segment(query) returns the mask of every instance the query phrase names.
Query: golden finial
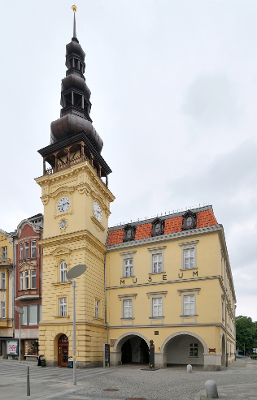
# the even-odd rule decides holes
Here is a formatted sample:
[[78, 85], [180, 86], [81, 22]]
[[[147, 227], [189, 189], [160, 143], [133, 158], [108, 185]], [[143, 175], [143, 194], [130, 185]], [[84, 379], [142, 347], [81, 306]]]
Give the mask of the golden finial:
[[72, 5], [72, 9], [74, 13], [78, 10], [77, 9], [76, 5]]

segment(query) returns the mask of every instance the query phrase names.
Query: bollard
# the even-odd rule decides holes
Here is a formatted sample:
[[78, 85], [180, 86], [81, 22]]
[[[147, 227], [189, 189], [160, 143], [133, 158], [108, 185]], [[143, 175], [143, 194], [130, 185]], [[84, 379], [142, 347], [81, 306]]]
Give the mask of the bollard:
[[219, 398], [217, 388], [216, 382], [213, 380], [210, 380], [206, 381], [205, 385], [207, 398]]
[[30, 396], [30, 387], [29, 372], [29, 366], [27, 369], [27, 396]]
[[192, 365], [188, 364], [187, 367], [187, 373], [191, 373], [192, 371]]

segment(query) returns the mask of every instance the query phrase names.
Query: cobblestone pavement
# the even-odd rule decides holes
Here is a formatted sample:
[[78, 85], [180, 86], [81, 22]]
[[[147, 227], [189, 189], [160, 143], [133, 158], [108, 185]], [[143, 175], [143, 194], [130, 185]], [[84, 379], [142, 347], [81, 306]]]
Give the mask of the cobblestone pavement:
[[28, 399], [26, 386], [27, 372], [27, 367], [30, 366], [30, 399], [38, 399], [67, 400], [71, 399], [84, 400], [125, 400], [129, 399], [164, 400], [199, 400], [204, 392], [204, 384], [209, 379], [214, 379], [217, 384], [219, 394], [224, 394], [226, 400], [257, 400], [257, 362], [249, 359], [240, 359], [227, 368], [217, 372], [203, 371], [196, 367], [191, 374], [186, 373], [186, 368], [170, 368], [153, 371], [141, 370], [141, 366], [130, 365], [121, 367], [82, 369], [77, 369], [77, 386], [72, 385], [72, 368], [37, 367], [35, 363], [24, 361], [20, 362], [9, 360], [0, 360], [0, 400]]

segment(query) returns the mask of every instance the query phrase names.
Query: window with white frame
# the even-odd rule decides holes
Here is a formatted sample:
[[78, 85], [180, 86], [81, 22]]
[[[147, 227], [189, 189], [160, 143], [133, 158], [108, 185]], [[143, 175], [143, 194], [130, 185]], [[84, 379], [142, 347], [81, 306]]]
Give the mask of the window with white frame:
[[7, 258], [7, 247], [5, 247], [7, 246], [3, 247], [2, 252], [2, 256], [3, 260], [6, 260]]
[[152, 317], [161, 317], [163, 314], [163, 298], [161, 297], [153, 297], [152, 300]]
[[60, 298], [59, 301], [59, 315], [62, 317], [67, 316], [67, 298]]
[[5, 318], [6, 316], [6, 308], [5, 301], [1, 301], [1, 318]]
[[180, 243], [178, 244], [181, 246], [182, 252], [182, 268], [180, 269], [187, 270], [196, 268], [196, 246], [198, 242], [198, 240], [196, 241]]
[[32, 270], [30, 271], [31, 275], [30, 277], [31, 279], [31, 289], [35, 289], [36, 287], [36, 270]]
[[152, 261], [153, 268], [152, 272], [154, 273], [158, 273], [163, 272], [163, 255], [161, 254], [154, 254], [156, 255], [152, 255], [153, 260]]
[[19, 247], [20, 251], [20, 260], [23, 260], [23, 244], [21, 243]]
[[164, 250], [166, 247], [167, 246], [164, 246], [160, 247], [148, 248], [148, 249], [151, 254], [151, 272], [152, 274], [159, 273], [163, 273], [164, 271]]
[[191, 316], [195, 315], [195, 294], [184, 294], [183, 297], [183, 312], [184, 316]]
[[124, 262], [124, 276], [127, 277], [133, 276], [133, 258], [128, 258], [130, 259], [125, 259]]
[[29, 289], [29, 272], [27, 269], [24, 273], [24, 289]]
[[21, 314], [21, 325], [28, 325], [28, 320], [27, 315], [28, 317], [28, 306], [23, 306], [20, 308], [22, 308], [24, 312], [25, 313]]
[[122, 258], [122, 276], [125, 277], [129, 277], [134, 276], [134, 256], [136, 252], [137, 251], [132, 251], [128, 252], [120, 253], [120, 254]]
[[29, 305], [29, 325], [37, 325], [38, 321], [38, 306], [36, 305]]
[[23, 290], [23, 272], [20, 272], [20, 290]]
[[64, 262], [61, 262], [60, 267], [60, 282], [66, 282], [67, 266], [66, 262], [62, 261]]
[[31, 258], [36, 258], [36, 241], [31, 241]]
[[99, 318], [99, 307], [100, 303], [99, 300], [95, 300], [95, 318]]
[[133, 300], [131, 299], [123, 299], [123, 318], [132, 318], [133, 316]]
[[24, 244], [24, 255], [25, 259], [29, 258], [29, 244], [30, 243], [26, 242]]
[[198, 357], [198, 343], [190, 343], [189, 356], [192, 357]]
[[1, 289], [6, 289], [6, 274], [7, 273], [3, 272], [1, 274]]

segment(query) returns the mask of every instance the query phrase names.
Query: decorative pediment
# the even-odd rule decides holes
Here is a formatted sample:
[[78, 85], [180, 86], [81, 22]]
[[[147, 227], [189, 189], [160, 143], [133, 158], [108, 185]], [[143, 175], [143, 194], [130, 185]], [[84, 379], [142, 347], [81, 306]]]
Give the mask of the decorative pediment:
[[60, 256], [67, 255], [69, 256], [71, 252], [71, 250], [69, 248], [62, 246], [58, 247], [50, 254], [56, 257]]
[[62, 187], [60, 187], [52, 193], [51, 194], [50, 196], [54, 198], [55, 198], [60, 195], [64, 195], [66, 194], [73, 193], [75, 189], [72, 185], [72, 187], [64, 186]]
[[24, 262], [20, 264], [18, 268], [21, 272], [27, 270], [36, 269], [34, 268], [38, 266], [37, 265], [29, 262]]
[[187, 230], [194, 229], [196, 228], [197, 220], [197, 214], [192, 212], [193, 211], [189, 210], [183, 215], [182, 230]]

